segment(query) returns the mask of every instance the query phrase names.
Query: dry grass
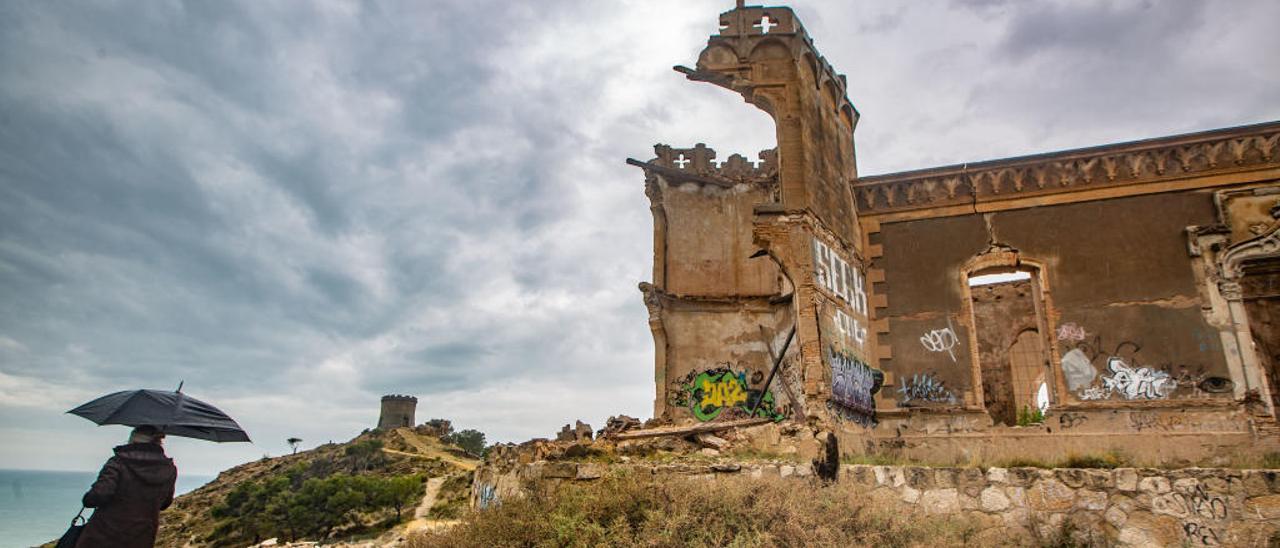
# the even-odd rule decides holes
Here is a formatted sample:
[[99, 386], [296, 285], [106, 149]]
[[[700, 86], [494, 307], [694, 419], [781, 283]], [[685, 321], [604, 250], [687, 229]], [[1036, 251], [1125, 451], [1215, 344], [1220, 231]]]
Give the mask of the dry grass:
[[942, 547], [972, 544], [977, 529], [962, 517], [927, 518], [869, 505], [866, 497], [850, 487], [776, 479], [723, 478], [656, 481], [632, 475], [607, 478], [586, 484], [566, 484], [556, 491], [508, 501], [493, 509], [465, 514], [460, 524], [448, 530], [426, 533], [409, 541], [410, 548], [442, 546], [474, 547], [543, 546], [685, 547], [830, 546]]

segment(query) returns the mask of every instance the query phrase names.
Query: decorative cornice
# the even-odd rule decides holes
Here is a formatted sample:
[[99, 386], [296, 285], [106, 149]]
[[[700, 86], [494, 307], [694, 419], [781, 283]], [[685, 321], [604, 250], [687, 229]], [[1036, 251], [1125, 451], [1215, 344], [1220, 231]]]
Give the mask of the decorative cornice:
[[911, 211], [990, 203], [1025, 198], [1162, 182], [1180, 179], [1280, 167], [1280, 121], [1052, 153], [859, 178], [852, 185], [860, 217]]

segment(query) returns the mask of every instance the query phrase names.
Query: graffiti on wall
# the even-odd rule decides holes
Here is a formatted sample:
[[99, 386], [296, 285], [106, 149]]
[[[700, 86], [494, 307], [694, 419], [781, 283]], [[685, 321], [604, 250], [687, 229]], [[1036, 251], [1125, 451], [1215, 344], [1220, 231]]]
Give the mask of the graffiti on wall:
[[1116, 393], [1125, 399], [1162, 399], [1167, 398], [1177, 386], [1177, 382], [1167, 372], [1155, 370], [1146, 367], [1134, 368], [1128, 366], [1120, 357], [1113, 357], [1108, 360], [1108, 368], [1112, 374], [1101, 378], [1106, 397]]
[[899, 406], [904, 407], [934, 404], [957, 404], [957, 399], [954, 393], [945, 387], [944, 382], [939, 380], [930, 373], [918, 373], [903, 382], [898, 391], [901, 396]]
[[882, 372], [872, 368], [853, 354], [839, 350], [833, 345], [827, 345], [827, 358], [832, 367], [832, 404], [839, 409], [839, 416], [859, 423], [865, 426], [873, 425], [875, 420], [875, 404], [873, 398], [883, 384], [884, 377]]
[[1229, 510], [1226, 498], [1221, 495], [1208, 492], [1201, 483], [1193, 486], [1180, 486], [1172, 492], [1152, 497], [1152, 508], [1155, 513], [1171, 516], [1181, 520], [1187, 544], [1212, 546], [1221, 545], [1225, 537], [1220, 531], [1223, 527], [1223, 522], [1229, 517]]
[[857, 268], [841, 258], [831, 247], [814, 237], [813, 242], [813, 250], [815, 270], [815, 278], [818, 284], [845, 300], [852, 307], [855, 314], [863, 316], [867, 315], [867, 298], [864, 278]]
[[1097, 376], [1097, 372], [1090, 360], [1081, 349], [1072, 349], [1062, 356], [1061, 365], [1068, 389], [1073, 392], [1078, 392], [1086, 389], [1092, 385]]
[[932, 352], [947, 352], [953, 362], [956, 362], [954, 350], [959, 341], [948, 317], [947, 321], [948, 325], [944, 328], [931, 330], [919, 338], [924, 348]]
[[1060, 325], [1057, 331], [1057, 336], [1058, 340], [1063, 341], [1079, 342], [1084, 340], [1087, 335], [1084, 329], [1073, 321]]
[[1182, 366], [1183, 374], [1176, 377], [1169, 372], [1172, 367], [1143, 367], [1138, 360], [1138, 353], [1143, 349], [1139, 343], [1124, 340], [1112, 349], [1104, 348], [1101, 336], [1095, 335], [1091, 340], [1086, 337], [1084, 329], [1073, 323], [1066, 323], [1058, 328], [1058, 337], [1067, 349], [1061, 359], [1061, 368], [1068, 390], [1082, 400], [1103, 400], [1112, 399], [1135, 400], [1152, 400], [1167, 399], [1181, 386], [1192, 386], [1194, 390], [1204, 390], [1198, 386], [1205, 374], [1195, 375], [1187, 371], [1187, 366]]
[[754, 384], [761, 384], [764, 375], [759, 372], [752, 373], [749, 383], [747, 371], [733, 371], [727, 365], [700, 372], [692, 372], [676, 383], [677, 388], [669, 395], [670, 403], [679, 407], [687, 407], [696, 419], [704, 422], [714, 420], [723, 416], [727, 418], [749, 418], [751, 410], [759, 402], [755, 416], [780, 421], [786, 417], [777, 407], [772, 391], [762, 393], [759, 389], [750, 388]]
[[857, 348], [862, 348], [867, 338], [868, 311], [864, 277], [857, 267], [844, 260], [829, 246], [815, 237], [813, 243], [814, 276], [817, 284], [845, 301], [851, 310], [852, 315], [837, 307], [833, 314], [834, 324], [846, 340], [852, 341]]
[[488, 483], [481, 483], [477, 489], [477, 505], [481, 510], [497, 504], [495, 485]]

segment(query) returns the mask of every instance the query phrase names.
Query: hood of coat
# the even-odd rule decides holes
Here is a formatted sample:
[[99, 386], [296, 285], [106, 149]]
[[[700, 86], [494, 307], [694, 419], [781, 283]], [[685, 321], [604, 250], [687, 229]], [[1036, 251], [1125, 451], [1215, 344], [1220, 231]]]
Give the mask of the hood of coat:
[[164, 454], [163, 448], [159, 445], [150, 443], [134, 443], [115, 447], [114, 451], [117, 458], [133, 472], [139, 479], [148, 484], [164, 484], [175, 481], [177, 472], [172, 460]]

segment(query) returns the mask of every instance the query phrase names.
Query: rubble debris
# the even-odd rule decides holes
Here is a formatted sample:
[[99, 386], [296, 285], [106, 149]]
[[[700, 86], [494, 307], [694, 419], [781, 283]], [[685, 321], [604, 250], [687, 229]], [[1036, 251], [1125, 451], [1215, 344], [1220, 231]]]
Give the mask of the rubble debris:
[[640, 420], [627, 415], [612, 416], [608, 419], [604, 428], [600, 430], [597, 437], [608, 437], [630, 430], [642, 428], [642, 424]]
[[593, 431], [590, 425], [578, 420], [572, 428], [567, 423], [556, 436], [556, 441], [591, 441], [593, 438]]
[[694, 438], [704, 447], [711, 448], [719, 451], [724, 449], [730, 445], [729, 441], [709, 433], [701, 433], [695, 435]]

